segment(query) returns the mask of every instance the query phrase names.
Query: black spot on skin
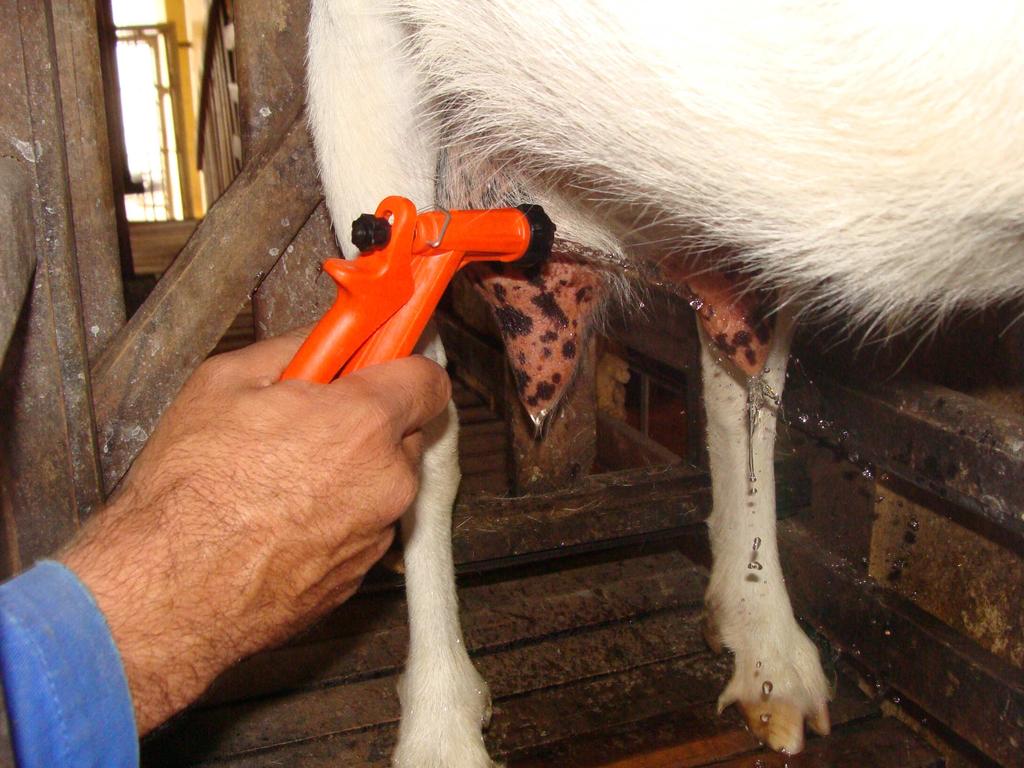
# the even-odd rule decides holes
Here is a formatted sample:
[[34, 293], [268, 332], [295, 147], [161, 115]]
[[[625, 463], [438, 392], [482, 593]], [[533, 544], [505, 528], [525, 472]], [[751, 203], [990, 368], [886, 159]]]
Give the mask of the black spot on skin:
[[749, 347], [752, 341], [752, 337], [750, 333], [744, 330], [740, 330], [734, 336], [732, 342], [736, 347]]
[[548, 343], [556, 341], [558, 338], [558, 334], [553, 331], [547, 331], [540, 337], [540, 341], [543, 342]]
[[591, 286], [583, 286], [576, 291], [575, 298], [578, 303], [582, 304], [590, 301], [593, 293]]
[[564, 287], [568, 286], [569, 282], [569, 281], [565, 279], [561, 279], [560, 281], [559, 279], [559, 286]]
[[917, 540], [916, 534], [912, 531], [907, 531], [904, 535], [903, 539], [906, 544], [911, 545], [915, 544]]
[[574, 359], [576, 355], [577, 351], [576, 345], [574, 341], [570, 340], [564, 343], [562, 349], [562, 354], [565, 359]]
[[535, 407], [538, 403], [536, 396], [532, 396], [526, 399], [526, 404], [531, 407]]
[[552, 350], [548, 347], [544, 346], [541, 353], [543, 359], [549, 359], [552, 355]]
[[755, 574], [749, 574], [744, 578], [748, 582], [753, 582], [755, 583], [760, 582], [760, 577]]
[[528, 316], [513, 307], [505, 306], [495, 310], [495, 314], [498, 325], [503, 334], [510, 337], [515, 337], [529, 334], [533, 329], [533, 320]]
[[531, 381], [531, 377], [522, 369], [513, 367], [513, 373], [517, 391], [521, 397], [525, 392], [527, 387]]
[[561, 327], [565, 328], [569, 325], [569, 320], [557, 302], [553, 293], [546, 291], [542, 291], [538, 295], [531, 299], [531, 303], [535, 305], [542, 313], [546, 317], [555, 322]]
[[745, 357], [750, 365], [754, 365], [756, 362], [756, 354], [752, 349], [748, 348], [745, 351]]
[[527, 360], [526, 356], [524, 352], [519, 352], [517, 356], [518, 361], [521, 365], [525, 365]]
[[730, 344], [728, 339], [725, 333], [719, 333], [714, 337], [714, 341], [717, 346], [731, 358], [736, 353], [736, 348]]
[[544, 277], [542, 273], [542, 265], [536, 265], [526, 269], [522, 273], [524, 278], [532, 285], [543, 288], [545, 285]]
[[559, 384], [562, 380], [562, 374], [557, 372], [552, 375], [552, 382], [556, 384]]
[[504, 286], [500, 284], [494, 284], [492, 288], [493, 292], [495, 296], [500, 302], [505, 303], [507, 299], [507, 292]]
[[549, 382], [540, 382], [537, 386], [535, 395], [539, 401], [550, 401], [554, 396], [556, 387]]

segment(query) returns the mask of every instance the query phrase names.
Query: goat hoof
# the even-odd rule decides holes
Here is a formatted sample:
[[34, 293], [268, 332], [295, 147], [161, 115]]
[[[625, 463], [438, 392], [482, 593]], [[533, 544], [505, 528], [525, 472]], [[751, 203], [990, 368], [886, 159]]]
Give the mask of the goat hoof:
[[[752, 732], [765, 744], [776, 751], [794, 756], [804, 749], [804, 723], [818, 735], [827, 735], [830, 730], [828, 703], [830, 696], [829, 686], [822, 670], [816, 648], [794, 623], [785, 639], [760, 648], [734, 648], [736, 664], [734, 675], [719, 700], [719, 711], [734, 703], [738, 706]], [[774, 651], [770, 648], [787, 648], [785, 655]]]
[[796, 755], [804, 749], [804, 727], [805, 717], [810, 728], [820, 735], [827, 735], [831, 729], [827, 705], [822, 704], [816, 712], [808, 714], [793, 702], [780, 698], [774, 700], [740, 701], [738, 705], [750, 729], [759, 740], [775, 751], [789, 755]]

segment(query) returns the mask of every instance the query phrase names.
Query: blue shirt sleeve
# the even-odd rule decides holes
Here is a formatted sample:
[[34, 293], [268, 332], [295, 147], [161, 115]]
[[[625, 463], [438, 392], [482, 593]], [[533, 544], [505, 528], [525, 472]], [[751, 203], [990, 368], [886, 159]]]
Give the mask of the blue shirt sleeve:
[[0, 586], [0, 667], [6, 699], [13, 746], [19, 768], [90, 768], [135, 768], [139, 761], [139, 748], [131, 699], [121, 659], [105, 620], [91, 594], [70, 570], [55, 562], [45, 561]]

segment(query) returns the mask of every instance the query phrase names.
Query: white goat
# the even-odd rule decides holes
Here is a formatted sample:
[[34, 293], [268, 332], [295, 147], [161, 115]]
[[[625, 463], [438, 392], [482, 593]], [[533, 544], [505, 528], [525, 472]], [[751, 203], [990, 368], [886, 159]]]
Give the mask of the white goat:
[[[988, 304], [1020, 296], [1024, 283], [1024, 6], [1012, 1], [945, 2], [858, 0], [721, 0], [714, 2], [583, 0], [312, 0], [309, 61], [309, 113], [331, 214], [342, 225], [390, 193], [427, 205], [434, 200], [440, 149], [485, 161], [459, 169], [472, 185], [494, 186], [493, 168], [501, 168], [501, 184], [545, 206], [564, 236], [621, 258], [654, 245], [666, 253], [694, 243], [735, 246], [731, 263], [783, 297], [766, 381], [777, 394], [782, 390], [794, 306], [871, 329], [936, 323], [956, 307]], [[703, 360], [714, 505], [709, 523], [715, 560], [707, 597], [722, 640], [735, 654], [735, 672], [719, 704], [740, 703], [751, 725], [772, 747], [794, 753], [803, 747], [803, 722], [827, 732], [827, 688], [815, 649], [796, 624], [783, 583], [775, 544], [772, 458], [775, 418], [766, 413], [752, 436], [747, 433], [747, 381], [719, 364], [705, 339]], [[410, 656], [402, 685], [403, 716], [395, 765], [467, 768], [491, 765], [479, 731], [489, 709], [486, 688], [466, 654], [459, 629], [449, 538], [450, 508], [459, 481], [453, 410], [432, 428], [422, 493], [403, 524], [411, 626]], [[757, 542], [760, 580], [746, 580], [753, 541]], [[748, 448], [754, 449], [756, 483], [747, 479]], [[435, 338], [428, 346], [438, 358], [443, 354]]]

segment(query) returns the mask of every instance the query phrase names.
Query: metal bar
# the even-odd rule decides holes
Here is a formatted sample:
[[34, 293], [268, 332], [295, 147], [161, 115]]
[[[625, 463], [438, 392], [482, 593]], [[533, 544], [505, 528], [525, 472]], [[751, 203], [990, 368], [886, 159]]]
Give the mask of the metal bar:
[[274, 264], [320, 200], [321, 192], [314, 167], [312, 147], [303, 117], [297, 116], [277, 147], [250, 163], [208, 215], [142, 307], [110, 345], [95, 369], [95, 400], [97, 419], [101, 429], [105, 488], [112, 489], [127, 470], [163, 412], [190, 373], [214, 347], [261, 278]]
[[860, 459], [969, 510], [1006, 531], [1024, 536], [1024, 419], [999, 413], [975, 398], [938, 386], [919, 382], [853, 386], [817, 376], [812, 384], [798, 377], [791, 378], [783, 398], [784, 416], [794, 427], [858, 455]]

